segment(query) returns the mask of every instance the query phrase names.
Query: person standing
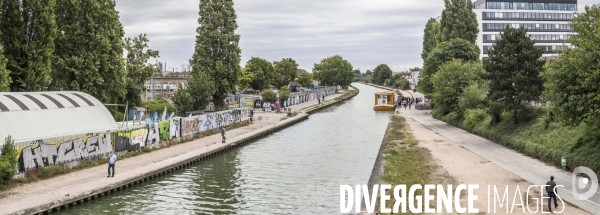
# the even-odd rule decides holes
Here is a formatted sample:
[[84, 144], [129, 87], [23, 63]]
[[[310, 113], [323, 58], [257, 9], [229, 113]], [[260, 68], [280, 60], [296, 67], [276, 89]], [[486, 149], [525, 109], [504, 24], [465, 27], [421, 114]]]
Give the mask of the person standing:
[[322, 102], [324, 103], [325, 102], [325, 98], [324, 97], [326, 96], [322, 95]]
[[[115, 169], [115, 163], [117, 159], [116, 155], [111, 151], [109, 157], [108, 174], [108, 176], [107, 177], [114, 177]], [[112, 176], [111, 175], [111, 167], [112, 169]]]
[[548, 202], [549, 212], [552, 212], [551, 205], [552, 198], [554, 201], [555, 208], [559, 207], [558, 206], [556, 198], [556, 193], [554, 192], [558, 190], [555, 190], [556, 184], [553, 180], [554, 180], [554, 177], [552, 175], [550, 178], [551, 180], [547, 182], [546, 190], [548, 194]]
[[317, 99], [318, 101], [318, 105], [321, 105], [321, 99], [318, 95]]
[[226, 141], [226, 136], [225, 138], [226, 132], [225, 126], [224, 128], [223, 126], [221, 130], [222, 138], [222, 143], [225, 143]]

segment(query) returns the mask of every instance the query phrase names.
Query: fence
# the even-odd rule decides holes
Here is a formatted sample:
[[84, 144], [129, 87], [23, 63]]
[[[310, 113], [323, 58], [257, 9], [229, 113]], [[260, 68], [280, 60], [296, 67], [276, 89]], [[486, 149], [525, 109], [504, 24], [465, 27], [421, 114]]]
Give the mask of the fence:
[[55, 165], [60, 165], [64, 168], [71, 168], [78, 165], [81, 162], [86, 162], [98, 160], [106, 156], [109, 152], [113, 151], [117, 154], [123, 154], [132, 151], [140, 150], [145, 147], [157, 147], [168, 141], [178, 140], [182, 137], [190, 137], [194, 135], [238, 123], [250, 121], [250, 108], [239, 108], [237, 109], [229, 110], [182, 118], [178, 117], [165, 121], [153, 123], [136, 128], [120, 129], [110, 131], [77, 135], [58, 137], [26, 142], [19, 142], [15, 144], [18, 151], [18, 163], [19, 173], [17, 177], [35, 175], [40, 167]]

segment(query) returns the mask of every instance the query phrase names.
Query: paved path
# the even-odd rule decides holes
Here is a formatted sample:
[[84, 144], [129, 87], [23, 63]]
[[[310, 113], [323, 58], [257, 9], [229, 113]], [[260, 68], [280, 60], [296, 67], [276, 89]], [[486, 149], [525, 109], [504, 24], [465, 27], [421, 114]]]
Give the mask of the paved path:
[[[219, 133], [189, 142], [175, 145], [133, 157], [116, 161], [115, 167], [116, 173], [114, 178], [107, 178], [107, 164], [89, 168], [33, 183], [24, 184], [15, 188], [0, 192], [0, 214], [7, 214], [14, 213], [52, 202], [58, 203], [67, 199], [108, 186], [115, 186], [120, 182], [126, 181], [147, 172], [159, 169], [209, 151], [215, 150], [225, 146], [221, 143], [221, 137]], [[266, 112], [256, 109], [254, 123], [247, 126], [227, 131], [228, 144], [279, 125], [283, 124], [282, 118], [286, 117], [285, 113]], [[316, 100], [292, 106], [292, 110], [299, 110], [317, 104]], [[332, 103], [333, 99], [343, 94], [336, 94], [325, 98], [327, 103]], [[302, 117], [306, 113], [302, 113], [295, 117]], [[262, 120], [257, 120], [260, 115]]]
[[[535, 185], [545, 185], [551, 175], [555, 177], [555, 180], [558, 185], [565, 185], [557, 190], [561, 198], [593, 214], [600, 214], [600, 193], [598, 190], [590, 200], [576, 200], [572, 192], [572, 176], [570, 172], [565, 171], [532, 158], [498, 144], [436, 119], [431, 116], [430, 111], [413, 110], [405, 111], [403, 116], [414, 119], [420, 123], [468, 149], [473, 152]], [[496, 185], [500, 187], [506, 185]]]

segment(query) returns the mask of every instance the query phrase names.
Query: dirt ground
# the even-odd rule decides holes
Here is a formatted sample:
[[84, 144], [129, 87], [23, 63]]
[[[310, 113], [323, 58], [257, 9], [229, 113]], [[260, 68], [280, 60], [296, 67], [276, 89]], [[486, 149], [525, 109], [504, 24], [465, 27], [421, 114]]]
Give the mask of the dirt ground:
[[[461, 145], [452, 141], [422, 125], [411, 118], [407, 118], [406, 121], [415, 138], [419, 141], [419, 146], [427, 149], [430, 153], [433, 160], [439, 166], [438, 170], [432, 177], [432, 181], [436, 184], [443, 184], [446, 188], [448, 184], [453, 184], [453, 188], [460, 184], [479, 184], [479, 189], [474, 191], [474, 195], [478, 195], [478, 199], [474, 203], [474, 208], [480, 209], [478, 214], [530, 214], [526, 207], [515, 205], [510, 213], [513, 202], [520, 205], [519, 197], [515, 197], [517, 186], [520, 190], [521, 200], [526, 205], [526, 200], [527, 190], [532, 184], [461, 146]], [[536, 198], [540, 199], [541, 195], [540, 193], [541, 189], [533, 187], [529, 193], [530, 210], [541, 214], [541, 207], [539, 201], [536, 208]], [[557, 209], [552, 208], [558, 213], [562, 211], [563, 214], [590, 214], [572, 205], [558, 201], [559, 205]], [[508, 196], [501, 208], [497, 200], [496, 203], [496, 213], [494, 213], [494, 184], [498, 191], [499, 198], [503, 197], [507, 184], [508, 186]], [[466, 193], [461, 196], [461, 207], [467, 207]], [[548, 213], [547, 203], [548, 199], [543, 199], [543, 212]], [[488, 184], [492, 187], [488, 198]], [[488, 199], [490, 200], [490, 209], [488, 212]], [[507, 213], [507, 201], [509, 213]], [[452, 214], [458, 214], [454, 210]], [[437, 205], [435, 202], [430, 205]], [[548, 195], [544, 191], [544, 196]]]

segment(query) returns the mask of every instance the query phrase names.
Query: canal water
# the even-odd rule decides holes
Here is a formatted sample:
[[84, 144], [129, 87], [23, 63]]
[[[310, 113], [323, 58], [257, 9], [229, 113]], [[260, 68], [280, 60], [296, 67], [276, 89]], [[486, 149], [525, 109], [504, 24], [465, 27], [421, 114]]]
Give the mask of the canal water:
[[58, 212], [62, 214], [339, 214], [340, 200], [340, 185], [367, 184], [390, 116], [390, 112], [373, 112], [373, 94], [380, 90], [363, 84], [353, 84], [361, 90], [357, 96], [347, 101], [314, 114], [308, 119], [248, 145], [227, 152], [187, 168], [134, 187]]

